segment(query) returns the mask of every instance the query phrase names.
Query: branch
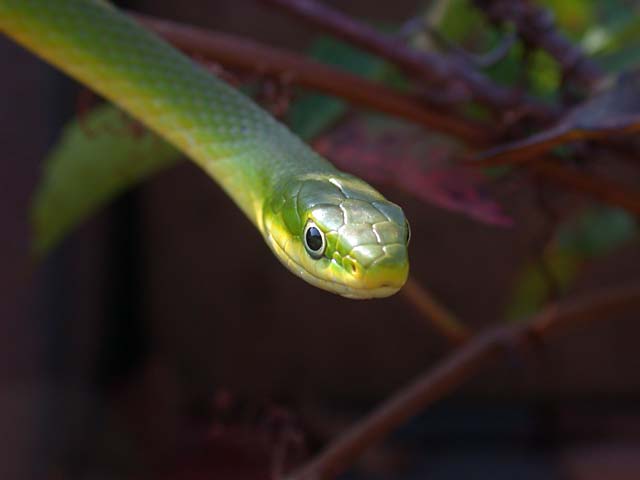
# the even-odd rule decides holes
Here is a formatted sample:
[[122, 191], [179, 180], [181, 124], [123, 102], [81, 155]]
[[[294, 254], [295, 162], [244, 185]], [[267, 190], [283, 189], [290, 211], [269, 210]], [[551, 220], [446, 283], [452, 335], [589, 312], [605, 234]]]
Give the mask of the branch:
[[432, 327], [439, 333], [448, 340], [451, 345], [456, 346], [462, 344], [470, 338], [472, 333], [469, 329], [428, 290], [417, 282], [413, 277], [409, 277], [405, 285], [400, 292], [416, 309], [420, 313], [423, 318], [427, 319]]
[[582, 324], [606, 319], [634, 308], [640, 308], [640, 283], [626, 286], [606, 289], [552, 306], [526, 323], [496, 327], [475, 337], [453, 352], [438, 364], [380, 406], [366, 417], [344, 433], [318, 456], [288, 478], [292, 480], [328, 480], [343, 472], [368, 448], [379, 441], [400, 425], [462, 384], [474, 374], [501, 356], [511, 352], [513, 346], [536, 346], [549, 337]]
[[527, 44], [545, 51], [555, 58], [561, 68], [566, 79], [572, 79], [576, 82], [592, 88], [603, 79], [603, 73], [598, 66], [585, 56], [582, 50], [574, 45], [562, 34], [557, 30], [553, 16], [549, 11], [534, 4], [527, 0], [473, 0], [477, 7], [485, 13], [493, 23], [513, 23], [519, 35]]
[[640, 215], [640, 192], [630, 190], [627, 186], [616, 182], [577, 171], [561, 164], [559, 159], [550, 158], [541, 159], [534, 163], [529, 164], [528, 167], [531, 171], [549, 181], [576, 191], [581, 192], [604, 203], [620, 207], [636, 215]]
[[487, 145], [494, 136], [486, 127], [460, 116], [428, 107], [423, 99], [415, 96], [402, 94], [382, 85], [339, 70], [302, 56], [266, 46], [248, 39], [225, 33], [221, 33], [136, 14], [135, 18], [145, 26], [153, 30], [181, 50], [218, 62], [228, 67], [279, 77], [286, 77], [293, 83], [343, 98], [355, 104], [409, 120], [433, 130], [455, 136], [468, 143]]
[[263, 0], [264, 3], [277, 7], [310, 23], [321, 29], [388, 60], [410, 75], [428, 83], [450, 86], [455, 83], [468, 91], [469, 96], [492, 109], [503, 113], [508, 110], [517, 109], [525, 111], [540, 120], [548, 120], [556, 117], [556, 112], [551, 108], [527, 96], [519, 91], [497, 85], [485, 76], [474, 70], [465, 62], [458, 62], [440, 55], [408, 48], [401, 39], [385, 36], [374, 29], [314, 0]]

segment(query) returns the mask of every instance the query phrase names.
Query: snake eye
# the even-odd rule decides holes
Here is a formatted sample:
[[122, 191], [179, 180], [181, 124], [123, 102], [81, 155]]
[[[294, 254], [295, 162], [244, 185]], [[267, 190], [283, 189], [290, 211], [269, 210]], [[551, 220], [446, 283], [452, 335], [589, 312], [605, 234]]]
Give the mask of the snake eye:
[[411, 238], [411, 230], [409, 222], [406, 220], [405, 219], [406, 231], [407, 229], [406, 240], [406, 245], [408, 246], [410, 242]]
[[321, 258], [324, 253], [326, 245], [325, 237], [322, 231], [310, 220], [305, 227], [303, 235], [305, 248], [311, 257], [315, 259]]

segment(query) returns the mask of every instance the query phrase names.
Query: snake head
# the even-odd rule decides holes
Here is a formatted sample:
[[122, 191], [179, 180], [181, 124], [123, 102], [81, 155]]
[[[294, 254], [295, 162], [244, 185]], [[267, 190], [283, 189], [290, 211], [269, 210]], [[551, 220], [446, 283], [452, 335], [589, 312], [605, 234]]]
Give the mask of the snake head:
[[350, 175], [336, 172], [335, 174], [310, 174], [298, 176], [275, 188], [263, 211], [263, 222], [266, 241], [279, 259], [289, 270], [313, 285], [346, 297], [360, 299], [390, 296], [399, 290], [407, 279], [409, 268], [407, 248], [409, 240], [409, 225], [401, 208], [385, 199], [380, 193], [361, 180]]

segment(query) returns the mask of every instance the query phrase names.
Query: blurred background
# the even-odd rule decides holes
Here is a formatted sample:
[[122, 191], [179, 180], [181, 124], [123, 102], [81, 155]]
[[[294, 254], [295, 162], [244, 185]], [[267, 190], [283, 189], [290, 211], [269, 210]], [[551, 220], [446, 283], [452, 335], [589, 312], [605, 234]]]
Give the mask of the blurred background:
[[[0, 137], [4, 159], [1, 163], [0, 222], [3, 237], [0, 276], [0, 475], [1, 479], [44, 478], [267, 479], [283, 465], [297, 465], [360, 416], [440, 359], [451, 348], [402, 294], [380, 301], [352, 302], [309, 287], [283, 269], [248, 222], [220, 189], [196, 167], [187, 161], [156, 175], [86, 222], [42, 263], [29, 260], [29, 208], [47, 152], [78, 108], [79, 86], [2, 36], [0, 43], [1, 65]], [[640, 479], [640, 368], [638, 311], [589, 326], [541, 346], [534, 356], [515, 353], [498, 367], [486, 370], [365, 455], [344, 479], [394, 478], [403, 479], [511, 478]], [[412, 225], [412, 274], [469, 326], [478, 330], [504, 321], [527, 267], [551, 238], [548, 213], [541, 207], [540, 196], [574, 213], [576, 200], [533, 181], [493, 183], [488, 192], [514, 226], [498, 226], [420, 200], [394, 186], [380, 186], [387, 197], [402, 205]], [[306, 53], [321, 35], [310, 27], [254, 1], [119, 1], [120, 6], [186, 23], [244, 35], [275, 46]], [[561, 296], [590, 291], [640, 278], [640, 245], [633, 231], [613, 248], [583, 264]], [[328, 2], [346, 13], [382, 25], [398, 27], [430, 4], [413, 0], [379, 1]], [[595, 25], [579, 16], [591, 2], [544, 2], [564, 18]]]

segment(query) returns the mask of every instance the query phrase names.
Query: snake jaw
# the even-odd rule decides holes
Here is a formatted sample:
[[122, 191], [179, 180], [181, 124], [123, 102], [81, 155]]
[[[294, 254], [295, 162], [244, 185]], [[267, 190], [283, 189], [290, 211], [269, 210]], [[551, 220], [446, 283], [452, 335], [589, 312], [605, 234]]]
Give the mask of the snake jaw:
[[[344, 281], [332, 280], [316, 275], [299, 263], [294, 256], [288, 252], [286, 248], [280, 245], [274, 236], [267, 234], [265, 238], [269, 246], [281, 263], [290, 271], [315, 287], [352, 299], [367, 299], [388, 297], [398, 292], [406, 281], [408, 274], [408, 262], [406, 270], [401, 271], [396, 275], [390, 276], [388, 272], [383, 271], [375, 272], [367, 272], [359, 279], [346, 284]], [[335, 266], [339, 264], [334, 260], [323, 259], [323, 261]], [[381, 277], [385, 281], [380, 281]]]

